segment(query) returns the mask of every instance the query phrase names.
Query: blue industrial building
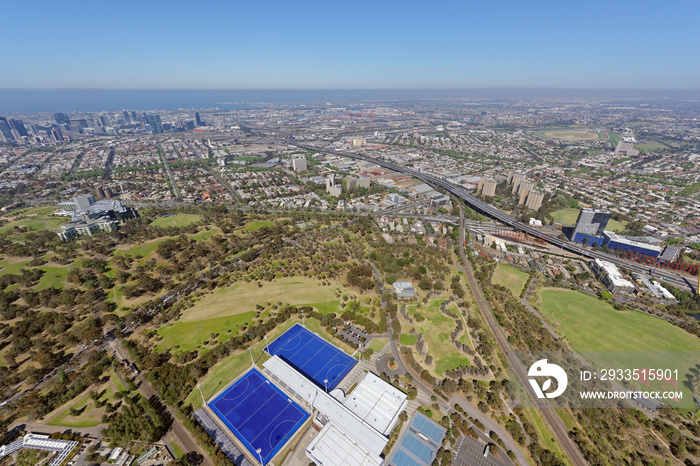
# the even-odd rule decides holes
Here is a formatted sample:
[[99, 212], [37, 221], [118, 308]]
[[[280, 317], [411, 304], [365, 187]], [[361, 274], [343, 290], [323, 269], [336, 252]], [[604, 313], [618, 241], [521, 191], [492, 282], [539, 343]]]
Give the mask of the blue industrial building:
[[662, 249], [659, 247], [646, 243], [630, 240], [613, 232], [605, 231], [603, 234], [604, 238], [603, 245], [612, 250], [618, 250], [616, 251], [638, 253], [656, 258], [660, 256]]

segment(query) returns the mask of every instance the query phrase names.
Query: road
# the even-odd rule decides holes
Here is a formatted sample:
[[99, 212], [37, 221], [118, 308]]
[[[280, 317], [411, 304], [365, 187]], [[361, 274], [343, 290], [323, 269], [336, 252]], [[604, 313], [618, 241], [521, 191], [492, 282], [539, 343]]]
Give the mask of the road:
[[157, 147], [157, 149], [160, 157], [163, 163], [170, 181], [172, 188], [173, 195], [180, 200], [181, 196], [170, 167], [167, 162], [165, 154], [159, 144]]
[[[520, 383], [530, 394], [533, 401], [537, 399], [532, 389], [525, 369], [516, 355], [503, 330], [498, 323], [474, 276], [473, 270], [464, 253], [463, 207], [460, 202], [460, 234], [459, 249], [460, 255], [470, 288], [482, 315], [501, 348], [506, 354], [511, 371], [520, 379]], [[543, 417], [550, 428], [570, 461], [576, 466], [582, 466], [588, 464], [578, 448], [568, 435], [568, 431], [556, 412], [547, 404], [537, 404]]]
[[[172, 422], [170, 430], [162, 439], [165, 444], [167, 437], [172, 436], [176, 443], [182, 448], [185, 453], [189, 453], [193, 452], [202, 458], [201, 466], [214, 466], [214, 462], [209, 458], [207, 452], [199, 447], [190, 433], [180, 422], [176, 417], [174, 413], [166, 404], [161, 401], [160, 403], [166, 410], [171, 418]], [[135, 378], [135, 383], [139, 386], [139, 390], [146, 399], [160, 399], [157, 393], [139, 372]], [[128, 360], [127, 354], [121, 346], [119, 340], [113, 339], [109, 345], [112, 350], [119, 361]]]

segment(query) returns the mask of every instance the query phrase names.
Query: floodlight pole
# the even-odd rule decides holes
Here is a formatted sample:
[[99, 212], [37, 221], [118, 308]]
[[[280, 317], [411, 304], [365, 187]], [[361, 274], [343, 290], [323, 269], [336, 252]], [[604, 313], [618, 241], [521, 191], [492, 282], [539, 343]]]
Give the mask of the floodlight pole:
[[[269, 344], [268, 342], [267, 335], [264, 336], [266, 343], [266, 348], [269, 348]], [[267, 351], [268, 353], [269, 355], [269, 351]]]
[[326, 393], [328, 393], [328, 390], [327, 385], [328, 379], [324, 379], [324, 382]]
[[203, 405], [206, 405], [206, 402], [203, 396], [201, 389], [201, 385], [198, 385], [197, 388], [199, 389], [201, 397], [202, 397]]
[[261, 466], [265, 466], [264, 465], [261, 453], [261, 449], [256, 449], [256, 453], [258, 453]]
[[252, 353], [252, 349], [253, 348], [249, 347], [249, 351], [250, 353], [252, 366], [256, 366], [255, 365], [254, 359]]
[[305, 328], [304, 312], [305, 311], [301, 310], [302, 320], [302, 324]]

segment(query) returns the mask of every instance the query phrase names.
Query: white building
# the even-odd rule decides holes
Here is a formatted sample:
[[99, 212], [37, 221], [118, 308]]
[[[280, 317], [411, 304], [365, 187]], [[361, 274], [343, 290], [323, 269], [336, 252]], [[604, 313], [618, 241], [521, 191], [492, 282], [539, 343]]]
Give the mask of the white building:
[[616, 266], [609, 262], [597, 259], [591, 264], [593, 270], [601, 281], [608, 289], [612, 293], [619, 293], [628, 294], [634, 291], [634, 285], [629, 281], [624, 278], [622, 274]]
[[399, 299], [413, 299], [415, 292], [414, 288], [410, 282], [402, 281], [398, 281], [393, 283], [394, 291]]

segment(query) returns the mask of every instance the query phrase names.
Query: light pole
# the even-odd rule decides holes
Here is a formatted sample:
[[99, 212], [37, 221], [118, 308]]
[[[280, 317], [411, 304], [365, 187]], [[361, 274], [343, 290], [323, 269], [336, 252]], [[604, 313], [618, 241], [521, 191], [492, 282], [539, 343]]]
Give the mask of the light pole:
[[324, 379], [324, 382], [326, 393], [328, 393], [328, 390], [327, 385], [328, 379]]
[[258, 454], [261, 466], [265, 466], [264, 465], [261, 453], [261, 448], [257, 449], [256, 450], [256, 451]]
[[202, 397], [203, 405], [206, 405], [206, 402], [203, 396], [201, 389], [201, 385], [198, 385], [197, 388], [199, 389], [201, 397]]
[[302, 320], [302, 324], [305, 328], [304, 312], [304, 310], [301, 310]]
[[266, 343], [266, 353], [267, 351], [269, 355], [269, 349], [268, 351], [269, 346], [268, 339], [267, 340], [267, 335], [264, 336]]
[[254, 359], [252, 353], [252, 348], [250, 347], [248, 348], [250, 353], [252, 366], [256, 366], [255, 365]]

